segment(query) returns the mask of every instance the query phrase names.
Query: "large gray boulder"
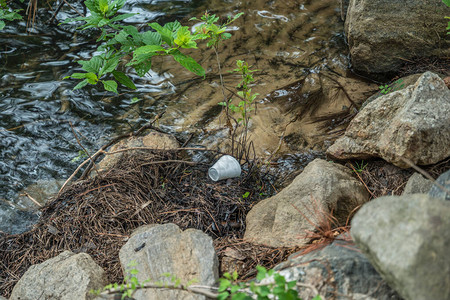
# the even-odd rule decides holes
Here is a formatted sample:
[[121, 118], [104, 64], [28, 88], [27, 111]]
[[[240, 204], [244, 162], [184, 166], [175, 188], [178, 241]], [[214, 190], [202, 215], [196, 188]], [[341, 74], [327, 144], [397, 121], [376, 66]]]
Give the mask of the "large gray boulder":
[[443, 199], [444, 200], [450, 201], [450, 169], [442, 174], [437, 178], [436, 183], [433, 184], [428, 193], [430, 197]]
[[94, 295], [90, 293], [90, 289], [98, 289], [102, 288], [107, 284], [104, 270], [94, 262], [88, 254], [84, 253], [75, 254], [69, 251], [65, 251], [59, 255], [40, 264], [31, 266], [25, 273], [15, 286], [11, 295], [10, 300], [35, 300], [33, 299], [71, 300], [94, 299]]
[[[138, 271], [137, 278], [141, 283], [149, 279], [153, 282], [161, 281], [170, 284], [170, 280], [163, 274], [169, 274], [180, 280], [182, 284], [186, 284], [190, 281], [195, 281], [195, 284], [213, 286], [218, 280], [218, 260], [213, 245], [212, 238], [199, 230], [193, 229], [189, 229], [182, 231], [176, 224], [165, 224], [140, 227], [132, 235], [128, 241], [121, 249], [119, 255], [121, 264], [125, 274], [127, 269], [131, 262], [138, 263], [134, 268]], [[137, 300], [156, 300], [179, 299], [194, 300], [205, 299], [204, 296], [193, 294], [186, 291], [158, 289], [145, 289], [141, 290], [137, 290], [133, 296]]]
[[368, 200], [368, 193], [362, 184], [352, 176], [351, 171], [344, 166], [319, 159], [314, 159], [304, 170], [301, 174], [296, 177], [292, 183], [275, 196], [261, 201], [251, 209], [246, 218], [247, 225], [244, 239], [251, 242], [275, 247], [286, 246], [302, 246], [309, 242], [308, 232], [315, 231], [317, 227], [327, 223], [327, 216], [333, 213], [339, 224], [344, 224], [352, 210]]
[[450, 9], [440, 0], [412, 0], [408, 1], [398, 0], [350, 0], [345, 23], [345, 31], [349, 45], [352, 65], [354, 69], [368, 73], [383, 73], [397, 70], [405, 61], [417, 58], [436, 56], [446, 57], [450, 55], [450, 40], [446, 35], [446, 21], [443, 16], [450, 16]]
[[450, 260], [448, 256], [450, 247], [450, 202], [439, 199], [431, 198], [424, 194], [413, 194], [414, 195], [380, 197], [367, 203], [357, 212], [352, 221], [351, 234], [355, 242], [386, 281], [405, 299], [450, 299]]
[[373, 157], [380, 157], [397, 166], [404, 168], [411, 167], [399, 157], [404, 157], [419, 165], [427, 165], [436, 163], [450, 156], [450, 113], [450, 91], [439, 76], [430, 72], [426, 72], [419, 78], [415, 84], [402, 90], [385, 95], [366, 105], [351, 122], [343, 136], [338, 139], [327, 151], [328, 155], [337, 159], [365, 159]]
[[[343, 299], [386, 300], [401, 300], [400, 296], [384, 281], [368, 260], [354, 244], [348, 236], [348, 234], [342, 234], [334, 241], [329, 245], [304, 255], [302, 255], [301, 251], [290, 256], [288, 260], [276, 266], [274, 270], [279, 272], [289, 281], [293, 280], [315, 286], [326, 299], [333, 299], [336, 295], [340, 295]], [[311, 299], [316, 296], [311, 289], [304, 288], [298, 291], [301, 299]]]

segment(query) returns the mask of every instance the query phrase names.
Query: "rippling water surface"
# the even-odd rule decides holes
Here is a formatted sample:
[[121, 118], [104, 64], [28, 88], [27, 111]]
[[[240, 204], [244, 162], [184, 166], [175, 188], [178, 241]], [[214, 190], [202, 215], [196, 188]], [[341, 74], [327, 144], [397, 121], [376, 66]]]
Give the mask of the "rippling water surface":
[[[95, 32], [73, 34], [74, 30], [68, 26], [54, 27], [37, 23], [32, 34], [25, 34], [26, 23], [22, 23], [7, 26], [0, 34], [0, 231], [16, 233], [22, 231], [36, 220], [36, 205], [26, 197], [18, 195], [31, 191], [36, 195], [57, 190], [58, 185], [72, 173], [78, 164], [76, 158], [80, 149], [74, 133], [88, 150], [93, 152], [116, 135], [138, 128], [162, 111], [167, 111], [160, 124], [167, 130], [180, 135], [195, 133], [194, 143], [216, 146], [226, 134], [226, 129], [220, 126], [220, 110], [216, 105], [221, 100], [214, 54], [210, 50], [193, 56], [207, 69], [207, 79], [196, 78], [169, 59], [156, 60], [152, 71], [143, 79], [131, 74], [138, 90], [121, 90], [117, 96], [92, 86], [76, 91], [71, 90], [77, 82], [61, 79], [77, 70], [76, 60], [90, 58], [94, 51]], [[345, 74], [348, 63], [337, 4], [331, 0], [309, 1], [188, 1], [148, 1], [135, 0], [127, 2], [123, 12], [139, 13], [127, 22], [137, 25], [152, 21], [165, 22], [180, 19], [186, 22], [192, 16], [198, 16], [207, 9], [224, 16], [242, 11], [246, 14], [230, 28], [236, 35], [220, 50], [224, 69], [233, 69], [236, 59], [245, 59], [258, 70], [254, 91], [261, 93], [258, 114], [253, 117], [251, 128], [259, 153], [270, 154], [278, 148], [286, 153], [299, 151], [298, 145], [312, 143], [304, 136], [309, 130], [309, 125], [292, 127], [297, 102], [302, 104], [321, 79], [316, 75], [328, 69], [337, 74]], [[316, 156], [315, 151], [304, 154], [291, 154], [279, 164], [290, 172], [295, 163], [305, 164]], [[233, 89], [239, 79], [225, 72], [225, 81], [228, 88]], [[64, 8], [57, 18], [75, 17], [74, 11]], [[140, 98], [140, 102], [133, 104], [132, 97]], [[280, 136], [285, 138], [280, 149]], [[305, 132], [298, 131], [301, 126]]]

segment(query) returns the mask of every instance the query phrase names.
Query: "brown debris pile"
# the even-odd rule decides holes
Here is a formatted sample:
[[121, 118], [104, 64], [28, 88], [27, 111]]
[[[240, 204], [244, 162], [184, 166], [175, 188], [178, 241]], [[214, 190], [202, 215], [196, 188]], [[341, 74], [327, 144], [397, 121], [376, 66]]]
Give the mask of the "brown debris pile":
[[254, 248], [240, 241], [245, 230], [245, 216], [252, 206], [264, 196], [273, 193], [271, 185], [257, 176], [244, 173], [240, 178], [215, 183], [206, 177], [208, 166], [201, 163], [193, 165], [181, 162], [180, 152], [162, 150], [124, 156], [110, 171], [91, 179], [79, 181], [67, 188], [54, 200], [43, 208], [40, 220], [30, 231], [22, 234], [0, 236], [0, 291], [8, 298], [14, 285], [31, 265], [40, 263], [67, 250], [75, 252], [86, 252], [105, 270], [110, 282], [120, 282], [123, 277], [118, 258], [118, 252], [134, 229], [145, 224], [175, 223], [183, 229], [190, 228], [197, 228], [212, 236], [216, 241], [218, 252], [232, 244], [239, 249], [245, 264], [242, 274], [248, 274], [256, 264], [262, 264], [269, 268], [285, 259], [290, 252], [264, 247]]
[[[379, 159], [378, 160], [364, 161], [359, 161], [347, 162], [346, 165], [354, 171], [356, 175], [366, 187], [371, 195], [371, 199], [372, 199], [384, 196], [401, 195], [409, 178], [416, 171], [412, 168], [406, 169], [399, 168], [383, 160]], [[441, 174], [450, 169], [450, 158], [439, 163], [425, 167], [419, 168], [430, 176], [435, 179]]]

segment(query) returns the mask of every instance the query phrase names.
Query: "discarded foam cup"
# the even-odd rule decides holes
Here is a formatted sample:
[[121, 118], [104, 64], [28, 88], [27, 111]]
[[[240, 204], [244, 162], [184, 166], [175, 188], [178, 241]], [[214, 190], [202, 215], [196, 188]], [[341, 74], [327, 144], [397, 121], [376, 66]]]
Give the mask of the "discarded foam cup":
[[224, 155], [209, 169], [208, 174], [213, 181], [217, 181], [230, 178], [239, 177], [241, 173], [241, 168], [239, 162], [233, 157], [229, 155]]

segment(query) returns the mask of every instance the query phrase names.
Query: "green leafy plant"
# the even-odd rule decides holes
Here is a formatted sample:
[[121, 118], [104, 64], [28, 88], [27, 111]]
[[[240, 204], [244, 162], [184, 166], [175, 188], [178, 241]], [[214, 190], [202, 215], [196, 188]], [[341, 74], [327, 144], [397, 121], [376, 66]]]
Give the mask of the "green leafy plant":
[[237, 120], [237, 124], [242, 122], [247, 129], [250, 117], [250, 112], [255, 109], [253, 106], [255, 98], [260, 94], [256, 93], [252, 94], [252, 90], [249, 86], [254, 80], [252, 73], [258, 70], [251, 70], [249, 65], [245, 61], [239, 60], [236, 62], [237, 68], [232, 71], [241, 75], [241, 82], [236, 87], [240, 90], [236, 93], [240, 98], [238, 105], [234, 105], [231, 99], [226, 102], [220, 102], [219, 105], [228, 106], [230, 110], [241, 115]]
[[[242, 12], [237, 14], [233, 17], [229, 17], [225, 23], [220, 25], [218, 23], [219, 17], [214, 14], [210, 15], [207, 11], [200, 19], [203, 23], [196, 27], [195, 32], [198, 35], [203, 39], [207, 39], [207, 47], [211, 47], [214, 50], [218, 67], [219, 75], [221, 86], [222, 94], [224, 99], [223, 103], [225, 103], [227, 118], [228, 116], [228, 123], [230, 123], [228, 102], [225, 93], [225, 86], [223, 80], [221, 65], [219, 55], [219, 47], [221, 42], [230, 38], [231, 38], [231, 34], [227, 31], [227, 27], [233, 22], [235, 21], [244, 14]], [[189, 20], [199, 20], [195, 17]]]
[[[137, 264], [134, 260], [128, 266], [127, 274], [124, 279], [124, 283], [120, 284], [116, 283], [107, 285], [103, 288], [89, 291], [96, 296], [105, 296], [113, 294], [117, 294], [121, 295], [121, 299], [131, 298], [136, 290], [150, 288], [155, 289], [162, 288], [167, 289], [184, 290], [221, 300], [229, 299], [236, 300], [247, 300], [256, 299], [252, 296], [256, 295], [258, 300], [267, 300], [271, 299], [288, 300], [301, 300], [298, 296], [298, 292], [293, 288], [297, 285], [296, 281], [287, 282], [285, 278], [272, 270], [268, 270], [261, 266], [257, 266], [258, 273], [255, 279], [259, 281], [265, 280], [269, 283], [262, 283], [250, 282], [252, 283], [237, 282], [238, 276], [236, 270], [233, 274], [225, 273], [223, 278], [219, 279], [220, 283], [219, 288], [204, 286], [194, 286], [195, 280], [190, 281], [184, 285], [177, 277], [169, 273], [162, 274], [169, 279], [170, 283], [159, 282], [151, 283], [149, 279], [141, 283], [137, 279], [138, 270], [134, 268]], [[321, 300], [320, 294], [312, 300]]]
[[[296, 281], [287, 282], [284, 276], [271, 270], [268, 270], [261, 266], [257, 266], [258, 272], [256, 278], [259, 282], [269, 277], [273, 278], [272, 282], [267, 284], [258, 284], [254, 282], [249, 283], [237, 282], [238, 276], [237, 272], [233, 272], [233, 274], [225, 273], [223, 278], [220, 279], [219, 294], [217, 299], [222, 300], [230, 299], [235, 300], [250, 300], [255, 299], [252, 295], [256, 295], [256, 299], [260, 300], [278, 299], [283, 300], [301, 300], [298, 295], [298, 292], [293, 288], [297, 285]], [[318, 294], [313, 300], [321, 300], [321, 298]]]
[[[442, 0], [442, 2], [448, 6], [449, 8], [450, 6], [450, 0]], [[448, 25], [446, 29], [448, 30], [447, 34], [450, 34], [450, 22], [449, 20]], [[450, 17], [447, 16], [444, 18], [449, 19], [450, 19]]]
[[85, 4], [90, 13], [88, 16], [68, 19], [63, 23], [78, 21], [85, 23], [78, 28], [84, 30], [90, 28], [96, 28], [100, 30], [100, 35], [96, 42], [102, 42], [97, 49], [97, 55], [86, 61], [77, 61], [85, 72], [73, 74], [64, 78], [83, 79], [80, 83], [76, 85], [74, 89], [79, 89], [89, 84], [95, 85], [101, 81], [105, 90], [118, 93], [117, 88], [119, 83], [131, 89], [137, 88], [127, 75], [121, 69], [128, 67], [134, 68], [137, 74], [142, 77], [151, 69], [152, 58], [156, 56], [170, 56], [181, 65], [188, 70], [199, 76], [205, 76], [205, 70], [191, 57], [182, 53], [181, 49], [193, 49], [197, 48], [196, 40], [208, 38], [203, 34], [191, 34], [191, 30], [187, 26], [183, 26], [177, 21], [172, 22], [161, 25], [155, 22], [148, 24], [153, 30], [140, 32], [136, 27], [119, 23], [135, 14], [119, 14], [119, 10], [124, 6], [126, 0], [86, 0]]
[[74, 163], [79, 161], [89, 156], [87, 154], [84, 150], [79, 150], [78, 153], [79, 154], [70, 161], [73, 163]]
[[404, 86], [404, 84], [402, 84], [403, 80], [401, 79], [399, 79], [392, 84], [390, 85], [388, 84], [379, 86], [380, 92], [385, 95], [391, 92], [393, 92], [402, 89]]
[[[23, 10], [19, 9], [13, 9], [8, 6], [6, 0], [0, 0], [0, 30], [2, 30], [6, 25], [5, 21], [22, 20], [22, 16], [18, 13]], [[23, 2], [23, 0], [20, 1]]]
[[355, 171], [358, 173], [360, 173], [367, 167], [368, 163], [364, 163], [364, 161], [363, 159], [360, 163], [356, 162], [355, 161], [356, 168], [355, 166]]
[[99, 296], [102, 292], [111, 290], [121, 292], [121, 298], [122, 300], [126, 298], [131, 298], [134, 292], [139, 288], [143, 288], [145, 284], [150, 281], [148, 280], [141, 283], [138, 280], [136, 276], [139, 271], [134, 268], [138, 264], [134, 261], [133, 261], [127, 265], [127, 274], [124, 278], [124, 283], [120, 284], [116, 283], [106, 285], [103, 289], [91, 290], [90, 293]]

